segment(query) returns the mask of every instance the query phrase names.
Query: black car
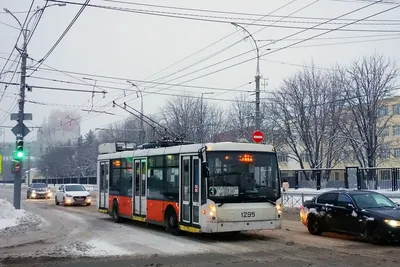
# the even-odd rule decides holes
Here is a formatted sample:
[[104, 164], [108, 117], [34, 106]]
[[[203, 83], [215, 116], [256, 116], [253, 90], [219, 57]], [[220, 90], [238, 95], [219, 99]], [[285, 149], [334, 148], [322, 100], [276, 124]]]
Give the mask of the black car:
[[324, 232], [337, 232], [361, 236], [373, 244], [378, 244], [384, 242], [396, 242], [400, 241], [400, 205], [395, 203], [385, 196], [379, 193], [372, 191], [356, 190], [352, 191], [346, 190], [335, 190], [323, 193], [304, 203], [300, 210], [300, 218], [303, 224], [307, 227], [309, 232], [313, 235], [320, 235]]
[[29, 187], [27, 191], [27, 197], [28, 199], [33, 198], [44, 198], [49, 199], [51, 196], [51, 192], [49, 187], [44, 183], [32, 183]]

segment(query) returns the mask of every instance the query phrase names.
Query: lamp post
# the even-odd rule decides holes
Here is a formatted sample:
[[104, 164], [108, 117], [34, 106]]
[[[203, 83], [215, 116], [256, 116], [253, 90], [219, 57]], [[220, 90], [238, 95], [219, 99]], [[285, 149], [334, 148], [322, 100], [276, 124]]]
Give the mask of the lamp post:
[[259, 48], [257, 42], [249, 31], [244, 27], [236, 23], [232, 22], [231, 24], [235, 26], [240, 28], [247, 33], [250, 38], [252, 39], [255, 45], [257, 54], [257, 63], [255, 80], [256, 84], [256, 92], [255, 90], [256, 98], [256, 112], [255, 116], [256, 122], [256, 129], [254, 130], [260, 130], [261, 121], [260, 116], [260, 74], [259, 65], [260, 57]]
[[141, 106], [140, 123], [140, 128], [139, 139], [141, 144], [145, 143], [144, 142], [144, 124], [143, 111], [144, 113], [143, 106], [143, 97], [141, 89], [134, 83], [128, 80], [126, 81], [138, 90], [136, 91], [140, 93], [141, 102]]

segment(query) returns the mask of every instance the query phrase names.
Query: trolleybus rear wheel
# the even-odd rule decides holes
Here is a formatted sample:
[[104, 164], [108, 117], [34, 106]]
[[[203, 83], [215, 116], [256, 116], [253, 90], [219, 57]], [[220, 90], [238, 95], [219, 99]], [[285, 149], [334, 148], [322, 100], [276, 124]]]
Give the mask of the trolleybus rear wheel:
[[119, 223], [121, 222], [121, 216], [120, 218], [118, 208], [118, 204], [115, 200], [113, 203], [113, 206], [112, 215], [114, 222]]

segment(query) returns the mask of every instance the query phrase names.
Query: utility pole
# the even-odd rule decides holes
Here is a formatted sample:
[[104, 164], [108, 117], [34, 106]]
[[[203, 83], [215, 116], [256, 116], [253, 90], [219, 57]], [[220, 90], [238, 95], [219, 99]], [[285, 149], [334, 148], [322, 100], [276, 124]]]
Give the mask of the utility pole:
[[260, 105], [260, 78], [261, 80], [259, 65], [260, 58], [259, 49], [257, 42], [249, 31], [244, 27], [236, 23], [231, 22], [231, 24], [242, 29], [242, 30], [246, 32], [253, 41], [255, 45], [257, 54], [257, 64], [255, 80], [256, 86], [255, 96], [256, 98], [255, 105], [256, 103], [255, 125], [256, 129], [254, 130], [260, 130], [261, 126]]
[[[20, 95], [19, 93], [20, 98], [18, 104], [19, 109], [18, 112], [18, 117], [17, 122], [18, 120], [17, 128], [18, 126], [17, 143], [19, 139], [23, 145], [23, 139], [25, 135], [24, 131], [24, 127], [26, 127], [23, 122], [24, 120], [24, 110], [25, 98], [26, 76], [26, 63], [28, 55], [27, 52], [27, 43], [28, 31], [22, 28], [23, 41], [23, 45], [21, 50], [19, 51], [21, 55], [21, 65], [20, 88]], [[15, 209], [20, 209], [21, 193], [22, 174], [23, 168], [23, 157], [20, 162], [20, 166], [18, 171], [15, 171], [14, 184], [14, 197], [13, 202]]]
[[28, 56], [27, 49], [29, 33], [28, 27], [31, 20], [34, 17], [40, 12], [43, 12], [45, 8], [53, 6], [65, 6], [65, 4], [55, 4], [43, 7], [36, 10], [26, 24], [22, 25], [18, 18], [10, 11], [4, 7], [5, 12], [9, 14], [17, 21], [19, 25], [21, 30], [21, 34], [23, 38], [23, 42], [22, 49], [17, 49], [21, 55], [21, 68], [20, 85], [20, 89], [18, 105], [19, 108], [18, 113], [11, 114], [11, 120], [17, 120], [17, 125], [11, 130], [16, 136], [17, 153], [17, 162], [19, 169], [15, 169], [14, 184], [14, 193], [13, 204], [16, 209], [20, 209], [21, 195], [22, 172], [23, 170], [23, 160], [24, 156], [23, 151], [23, 138], [29, 133], [29, 129], [24, 125], [24, 120], [32, 120], [32, 114], [25, 114], [24, 111], [25, 98], [26, 78], [26, 64]]
[[145, 133], [144, 130], [144, 123], [143, 112], [144, 114], [143, 105], [143, 97], [141, 89], [134, 83], [128, 80], [127, 82], [136, 88], [140, 94], [141, 100], [140, 124], [140, 128], [139, 139], [141, 144], [145, 143], [144, 142]]

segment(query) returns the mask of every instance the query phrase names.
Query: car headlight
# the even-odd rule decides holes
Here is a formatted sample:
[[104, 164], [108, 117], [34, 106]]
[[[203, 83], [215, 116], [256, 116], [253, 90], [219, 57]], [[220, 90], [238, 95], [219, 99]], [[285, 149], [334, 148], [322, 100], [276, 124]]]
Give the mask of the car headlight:
[[384, 220], [384, 222], [390, 226], [395, 227], [400, 227], [400, 221], [394, 220]]
[[68, 197], [72, 197], [72, 195], [67, 194], [64, 196]]
[[32, 193], [36, 193], [36, 190], [32, 190]]

